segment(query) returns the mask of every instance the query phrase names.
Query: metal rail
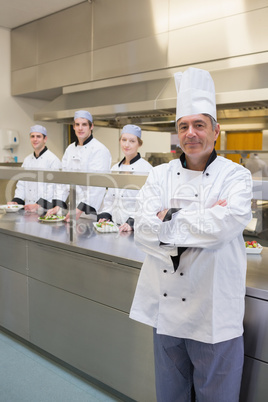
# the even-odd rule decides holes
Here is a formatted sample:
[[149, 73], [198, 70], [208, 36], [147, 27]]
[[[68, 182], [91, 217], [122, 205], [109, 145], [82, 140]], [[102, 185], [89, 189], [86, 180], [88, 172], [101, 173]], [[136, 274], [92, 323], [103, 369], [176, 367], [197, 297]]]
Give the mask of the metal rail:
[[64, 171], [44, 170], [28, 169], [12, 167], [0, 167], [0, 179], [11, 180], [19, 180], [50, 183], [79, 185], [90, 186], [117, 188], [140, 189], [145, 182], [148, 174], [140, 174], [124, 172], [84, 172]]

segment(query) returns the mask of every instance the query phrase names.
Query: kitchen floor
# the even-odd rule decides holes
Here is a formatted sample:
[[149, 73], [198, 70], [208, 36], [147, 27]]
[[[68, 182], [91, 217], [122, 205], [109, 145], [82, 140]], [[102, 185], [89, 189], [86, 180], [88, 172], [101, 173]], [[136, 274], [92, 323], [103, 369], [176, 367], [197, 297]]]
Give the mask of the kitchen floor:
[[100, 402], [113, 402], [121, 400], [92, 384], [32, 349], [23, 343], [12, 337], [7, 333], [0, 331], [0, 402]]

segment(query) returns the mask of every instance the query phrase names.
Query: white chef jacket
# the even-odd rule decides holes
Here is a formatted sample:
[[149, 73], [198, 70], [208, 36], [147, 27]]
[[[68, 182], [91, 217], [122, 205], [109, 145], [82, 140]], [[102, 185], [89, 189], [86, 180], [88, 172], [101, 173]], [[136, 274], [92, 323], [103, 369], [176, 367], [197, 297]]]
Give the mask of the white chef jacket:
[[264, 160], [260, 159], [258, 155], [250, 154], [250, 158], [246, 159], [245, 163], [245, 167], [250, 170], [253, 177], [267, 177], [268, 175], [268, 166], [265, 162]]
[[[103, 204], [99, 213], [98, 219], [101, 218], [112, 219], [113, 222], [120, 225], [126, 222], [131, 225], [131, 220], [133, 220], [135, 216], [135, 212], [136, 198], [139, 190], [124, 188], [125, 189], [113, 188], [109, 188], [105, 196]], [[121, 162], [116, 164], [112, 167], [111, 171], [116, 172], [131, 172], [148, 173], [152, 169], [152, 165], [148, 162], [140, 157], [139, 152], [136, 157], [131, 160], [129, 165], [123, 164], [125, 157]]]
[[[51, 183], [35, 182], [23, 181], [19, 180], [16, 187], [15, 194], [13, 200], [19, 203], [23, 203], [24, 200], [25, 205], [38, 203], [41, 206], [45, 208], [51, 208], [55, 190], [55, 184]], [[61, 167], [61, 162], [57, 156], [55, 155], [45, 147], [44, 151], [41, 152], [38, 158], [35, 157], [34, 153], [26, 157], [22, 165], [23, 168], [38, 170], [38, 169], [45, 170], [49, 169], [54, 170], [59, 170]], [[40, 172], [40, 180], [42, 179], [42, 175]]]
[[[82, 146], [73, 143], [68, 146], [62, 158], [62, 169], [66, 171], [89, 172], [109, 172], [111, 164], [111, 155], [108, 149], [100, 142], [91, 136], [88, 140], [86, 140]], [[87, 213], [86, 207], [92, 207], [97, 211], [102, 203], [105, 192], [105, 187], [98, 187], [80, 186], [76, 185], [76, 199], [77, 207]], [[69, 194], [70, 189], [70, 185], [61, 185], [57, 187], [57, 200], [53, 204], [59, 205], [57, 201], [61, 200], [65, 202]]]
[[[250, 172], [243, 167], [219, 156], [202, 172], [188, 170], [182, 166], [180, 159], [156, 167], [152, 170], [139, 194], [134, 229], [136, 243], [147, 253], [139, 278], [130, 314], [131, 318], [157, 328], [157, 333], [183, 338], [187, 338], [207, 343], [216, 343], [240, 336], [243, 332], [243, 326], [246, 264], [246, 253], [242, 233], [244, 228], [251, 219], [251, 198], [252, 186]], [[157, 212], [167, 208], [182, 208], [173, 214], [171, 221], [163, 222], [156, 216]], [[177, 255], [178, 247], [188, 247], [180, 257], [180, 263], [175, 273], [171, 257]], [[213, 206], [220, 199], [227, 199], [227, 207]], [[160, 242], [167, 244], [161, 246]]]

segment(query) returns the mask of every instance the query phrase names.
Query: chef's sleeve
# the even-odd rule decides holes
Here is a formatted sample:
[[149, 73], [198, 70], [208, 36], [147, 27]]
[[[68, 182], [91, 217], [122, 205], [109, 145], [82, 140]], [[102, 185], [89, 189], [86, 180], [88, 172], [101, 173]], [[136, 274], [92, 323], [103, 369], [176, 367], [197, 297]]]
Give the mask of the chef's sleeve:
[[222, 184], [221, 189], [218, 195], [218, 200], [227, 200], [227, 205], [223, 207], [219, 205], [213, 206], [206, 206], [203, 208], [189, 211], [182, 209], [172, 215], [171, 221], [163, 222], [159, 228], [159, 240], [162, 242], [171, 246], [186, 247], [217, 248], [222, 246], [236, 237], [241, 234], [246, 226], [252, 218], [251, 210], [252, 182], [250, 172], [246, 169], [238, 167], [232, 170], [226, 177]]

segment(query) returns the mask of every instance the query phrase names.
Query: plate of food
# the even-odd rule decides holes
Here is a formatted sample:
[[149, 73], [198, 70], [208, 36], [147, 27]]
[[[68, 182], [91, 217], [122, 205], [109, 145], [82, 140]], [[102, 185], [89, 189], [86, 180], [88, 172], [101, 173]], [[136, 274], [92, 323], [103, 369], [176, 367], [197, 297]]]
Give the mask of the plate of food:
[[103, 221], [105, 222], [93, 222], [94, 227], [98, 232], [105, 233], [118, 232], [119, 230], [119, 228], [113, 222], [107, 221]]
[[255, 241], [247, 241], [245, 242], [246, 252], [248, 254], [259, 254], [261, 253], [263, 248], [258, 242], [254, 240]]
[[37, 219], [41, 222], [50, 223], [60, 222], [65, 220], [65, 216], [53, 215], [49, 216], [41, 216]]
[[24, 205], [16, 204], [9, 204], [5, 205], [0, 205], [0, 209], [5, 210], [7, 212], [17, 212], [21, 209], [24, 208]]

